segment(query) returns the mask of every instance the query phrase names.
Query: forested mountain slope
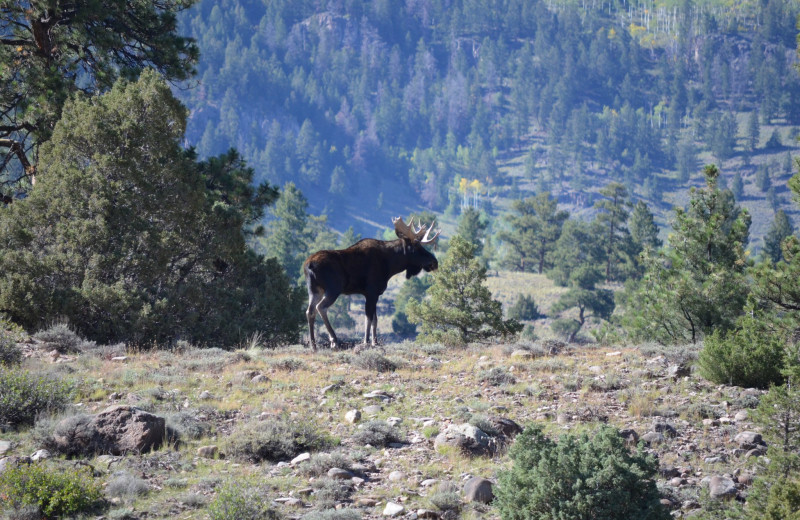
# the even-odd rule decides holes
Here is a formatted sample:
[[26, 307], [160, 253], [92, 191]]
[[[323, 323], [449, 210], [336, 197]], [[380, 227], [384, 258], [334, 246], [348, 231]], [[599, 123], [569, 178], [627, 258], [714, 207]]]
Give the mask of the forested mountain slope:
[[[314, 212], [326, 211], [335, 227], [343, 229], [358, 220], [386, 226], [389, 214], [413, 204], [453, 214], [466, 197], [477, 194], [488, 209], [504, 207], [507, 199], [549, 190], [575, 210], [591, 206], [595, 190], [613, 180], [624, 182], [637, 197], [647, 201], [663, 221], [688, 185], [701, 184], [701, 164], [715, 161], [722, 169], [724, 180], [754, 215], [753, 235], [757, 242], [779, 206], [799, 221], [785, 188], [800, 122], [800, 78], [795, 68], [798, 3], [788, 0], [746, 1], [734, 7], [721, 2], [575, 2], [512, 0], [415, 0], [343, 1], [203, 0], [183, 16], [184, 31], [196, 38], [201, 51], [197, 82], [180, 93], [192, 112], [186, 139], [205, 157], [236, 146], [263, 179], [279, 185], [293, 180], [310, 200]], [[355, 230], [374, 236], [376, 228], [364, 223]]]

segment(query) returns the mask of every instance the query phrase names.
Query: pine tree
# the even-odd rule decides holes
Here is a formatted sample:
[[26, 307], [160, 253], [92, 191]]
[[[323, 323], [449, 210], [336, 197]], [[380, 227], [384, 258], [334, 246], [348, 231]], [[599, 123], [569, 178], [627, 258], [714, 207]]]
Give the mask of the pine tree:
[[498, 234], [498, 238], [509, 245], [511, 256], [516, 267], [523, 271], [536, 270], [539, 274], [552, 265], [550, 255], [560, 235], [563, 224], [569, 217], [569, 212], [558, 210], [557, 201], [548, 193], [540, 193], [534, 197], [513, 201], [512, 206], [512, 213], [505, 216], [504, 220], [509, 229]]
[[260, 251], [268, 258], [275, 258], [291, 278], [299, 280], [302, 276], [301, 268], [302, 264], [309, 252], [309, 246], [314, 235], [308, 227], [309, 217], [307, 211], [308, 203], [305, 197], [293, 182], [288, 182], [284, 186], [276, 203], [268, 212], [268, 229], [265, 237], [259, 241]]
[[758, 147], [760, 136], [760, 129], [758, 111], [757, 109], [750, 112], [750, 114], [748, 118], [746, 135], [747, 141], [747, 147], [750, 152], [755, 151]]
[[409, 321], [420, 326], [419, 342], [440, 342], [449, 346], [458, 346], [473, 342], [485, 342], [498, 337], [514, 336], [521, 331], [522, 325], [515, 320], [504, 320], [501, 303], [493, 299], [488, 289], [484, 284], [486, 277], [486, 269], [474, 255], [475, 247], [468, 240], [456, 234], [450, 242], [447, 254], [436, 272], [432, 275], [433, 283], [428, 291], [429, 298], [421, 302], [411, 300], [406, 307]]
[[602, 245], [605, 250], [605, 281], [619, 281], [631, 275], [635, 269], [635, 257], [638, 253], [631, 240], [630, 232], [627, 227], [627, 222], [631, 205], [626, 187], [619, 183], [613, 182], [600, 190], [600, 194], [606, 198], [595, 203], [594, 207], [599, 211], [595, 219], [595, 223], [602, 233]]
[[478, 257], [482, 256], [484, 248], [484, 244], [488, 237], [486, 233], [489, 226], [488, 216], [484, 213], [472, 207], [468, 207], [462, 213], [458, 220], [457, 225], [456, 233], [471, 242], [475, 248], [475, 255]]
[[743, 198], [744, 188], [742, 177], [738, 170], [735, 174], [731, 183], [730, 189], [736, 200], [739, 201]]
[[595, 285], [603, 280], [603, 274], [597, 266], [585, 265], [571, 272], [569, 290], [561, 296], [551, 310], [557, 314], [569, 309], [578, 308], [578, 318], [561, 318], [555, 321], [552, 325], [554, 332], [563, 334], [568, 342], [572, 342], [585, 324], [586, 320], [591, 317], [609, 320], [615, 308], [614, 295], [611, 290], [599, 288]]
[[655, 250], [661, 247], [662, 241], [659, 237], [659, 227], [655, 224], [653, 215], [648, 206], [644, 201], [638, 201], [631, 215], [630, 224], [630, 233], [633, 240], [640, 250], [650, 249]]
[[765, 193], [768, 191], [771, 186], [771, 183], [769, 167], [766, 163], [762, 163], [758, 168], [756, 172], [755, 179], [755, 184], [758, 189]]
[[108, 343], [123, 341], [142, 346], [183, 338], [200, 344], [231, 347], [259, 330], [271, 344], [298, 341], [302, 298], [275, 261], [265, 261], [247, 248], [246, 240], [263, 214], [263, 205], [274, 200], [278, 192], [268, 185], [253, 186], [254, 171], [233, 151], [197, 164], [194, 154], [181, 148], [187, 112], [156, 72], [146, 70], [135, 83], [120, 81], [105, 95], [70, 101], [41, 154], [41, 178], [30, 195], [0, 212], [0, 308], [21, 324], [34, 329], [63, 317], [85, 337]]
[[669, 249], [663, 253], [645, 255], [646, 273], [636, 289], [627, 293], [625, 321], [628, 330], [635, 339], [653, 339], [667, 343], [696, 342], [716, 330], [729, 330], [741, 312], [748, 293], [744, 270], [747, 264], [745, 249], [749, 237], [750, 217], [746, 210], [737, 206], [731, 192], [719, 190], [717, 184], [719, 171], [714, 165], [705, 167], [706, 187], [691, 190], [688, 209], [676, 208], [675, 224], [669, 238]]

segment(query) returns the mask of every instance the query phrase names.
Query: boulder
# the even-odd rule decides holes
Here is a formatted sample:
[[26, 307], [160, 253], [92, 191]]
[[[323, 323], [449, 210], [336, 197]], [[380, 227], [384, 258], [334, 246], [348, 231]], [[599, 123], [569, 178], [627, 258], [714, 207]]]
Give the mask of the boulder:
[[130, 453], [143, 453], [158, 448], [166, 437], [165, 419], [130, 405], [112, 405], [95, 416], [85, 415], [69, 417], [61, 421], [57, 426], [52, 436], [53, 443], [59, 452], [70, 456], [104, 454], [119, 455]]
[[472, 477], [464, 484], [464, 494], [467, 502], [480, 502], [486, 504], [490, 503], [494, 499], [492, 483], [487, 479], [479, 477]]
[[761, 434], [756, 432], [749, 431], [745, 431], [738, 434], [733, 438], [734, 442], [738, 443], [740, 448], [748, 450], [756, 448], [760, 446], [765, 445]]
[[489, 455], [494, 452], [496, 444], [490, 436], [475, 426], [468, 424], [462, 424], [458, 425], [450, 425], [435, 438], [434, 447], [437, 451], [446, 446], [451, 446], [457, 448], [464, 453], [468, 455]]
[[721, 476], [712, 476], [709, 482], [709, 496], [713, 499], [727, 499], [736, 496], [737, 490], [734, 481], [729, 478]]

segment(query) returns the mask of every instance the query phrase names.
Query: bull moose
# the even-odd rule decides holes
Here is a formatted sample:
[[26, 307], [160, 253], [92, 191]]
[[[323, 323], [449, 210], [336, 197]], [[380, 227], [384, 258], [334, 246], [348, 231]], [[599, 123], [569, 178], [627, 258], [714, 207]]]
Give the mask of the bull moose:
[[331, 347], [336, 349], [338, 341], [327, 315], [327, 310], [341, 294], [360, 294], [365, 296], [365, 332], [364, 343], [375, 345], [377, 329], [377, 303], [379, 296], [383, 294], [391, 277], [405, 270], [407, 279], [424, 270], [429, 272], [438, 269], [437, 259], [424, 246], [435, 245], [441, 230], [430, 236], [434, 223], [427, 227], [414, 228], [413, 217], [407, 225], [400, 217], [392, 219], [398, 240], [389, 241], [362, 239], [345, 250], [323, 250], [310, 255], [303, 265], [309, 297], [309, 302], [306, 313], [309, 327], [311, 347], [316, 350], [314, 327], [317, 311], [321, 316], [330, 338]]

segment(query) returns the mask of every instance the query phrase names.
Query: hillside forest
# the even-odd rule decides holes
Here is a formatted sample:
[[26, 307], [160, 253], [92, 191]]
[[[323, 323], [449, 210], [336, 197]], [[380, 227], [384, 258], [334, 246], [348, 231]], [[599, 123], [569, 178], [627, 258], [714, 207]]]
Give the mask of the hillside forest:
[[[375, 509], [393, 494], [437, 508], [413, 517], [455, 519], [466, 503], [458, 486], [411, 493], [388, 475], [371, 480], [395, 453], [438, 477], [459, 480], [490, 471], [498, 494], [464, 514], [471, 518], [697, 518], [796, 519], [800, 508], [800, 392], [800, 153], [800, 66], [798, 60], [800, 4], [792, 0], [580, 0], [329, 0], [0, 1], [0, 435], [0, 453], [0, 508], [2, 518], [151, 518], [185, 513], [186, 518], [282, 518], [263, 496], [279, 494], [316, 520], [390, 516]], [[394, 241], [396, 259], [421, 253], [422, 224], [444, 231], [423, 265], [394, 278], [379, 303], [378, 347], [355, 346], [362, 299], [343, 295], [329, 311], [344, 347], [309, 350], [303, 261], [314, 251], [347, 247], [364, 237]], [[121, 449], [94, 429], [107, 411], [128, 416], [170, 411], [173, 421], [147, 445]], [[476, 435], [472, 453], [431, 439], [452, 434], [451, 426]], [[439, 417], [415, 417], [411, 442], [392, 429], [417, 411]], [[498, 414], [511, 411], [533, 422], [525, 429]], [[142, 485], [111, 463], [154, 478]], [[226, 486], [225, 475], [257, 482], [250, 487]], [[397, 215], [415, 226], [403, 232], [389, 226]], [[639, 439], [642, 417], [655, 418], [652, 430]], [[377, 420], [359, 423], [360, 406]], [[465, 402], [470, 395], [496, 403]]]

